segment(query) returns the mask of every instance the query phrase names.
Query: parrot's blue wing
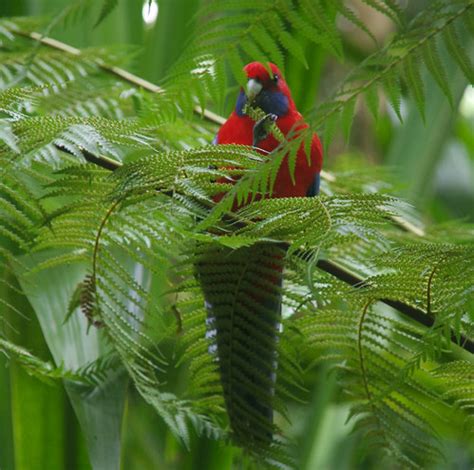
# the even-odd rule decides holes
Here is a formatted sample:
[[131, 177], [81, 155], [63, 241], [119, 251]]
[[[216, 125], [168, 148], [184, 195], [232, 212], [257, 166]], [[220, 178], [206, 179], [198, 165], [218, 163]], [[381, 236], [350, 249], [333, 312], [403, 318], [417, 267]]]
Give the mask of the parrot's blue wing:
[[306, 194], [307, 197], [313, 197], [319, 194], [320, 186], [320, 173], [316, 174], [313, 181], [309, 187]]

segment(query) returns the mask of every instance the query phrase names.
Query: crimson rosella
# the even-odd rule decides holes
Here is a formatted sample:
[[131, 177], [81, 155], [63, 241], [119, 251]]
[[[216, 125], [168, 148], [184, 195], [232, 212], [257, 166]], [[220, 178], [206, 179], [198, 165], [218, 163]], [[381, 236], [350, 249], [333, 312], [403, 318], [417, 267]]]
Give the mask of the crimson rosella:
[[[260, 242], [250, 246], [232, 250], [219, 245], [213, 248], [207, 247], [196, 262], [196, 271], [203, 290], [208, 318], [208, 337], [214, 340], [213, 351], [219, 364], [220, 379], [232, 433], [236, 441], [247, 444], [270, 444], [274, 430], [272, 402], [275, 388], [276, 370], [276, 346], [281, 314], [281, 291], [283, 264], [286, 245], [268, 242]], [[296, 107], [287, 84], [275, 64], [269, 64], [271, 72], [259, 62], [253, 62], [243, 67], [248, 79], [246, 90], [241, 89], [235, 108], [216, 136], [214, 144], [241, 144], [254, 146], [256, 150], [267, 155], [280, 144], [264, 124], [270, 119], [274, 121], [284, 136], [289, 136], [290, 131], [308, 128]], [[315, 133], [312, 138], [309, 159], [305, 152], [305, 147], [302, 143], [298, 151], [293, 179], [285, 156], [278, 171], [271, 196], [275, 198], [315, 196], [319, 191], [319, 181], [322, 162], [322, 148], [318, 137]], [[266, 118], [257, 123], [245, 113], [246, 104], [259, 108], [265, 112]]]

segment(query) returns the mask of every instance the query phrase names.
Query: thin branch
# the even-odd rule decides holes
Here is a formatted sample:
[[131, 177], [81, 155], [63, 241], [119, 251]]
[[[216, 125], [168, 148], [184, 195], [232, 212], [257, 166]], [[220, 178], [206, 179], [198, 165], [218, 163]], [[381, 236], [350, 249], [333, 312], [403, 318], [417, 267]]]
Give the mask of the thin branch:
[[[97, 61], [97, 66], [107, 72], [117, 76], [123, 80], [133, 84], [138, 87], [153, 93], [163, 93], [164, 91], [161, 87], [118, 67], [108, 65], [101, 61]], [[11, 30], [12, 33], [35, 40], [51, 48], [65, 52], [72, 55], [78, 56], [81, 54], [81, 50], [62, 42], [52, 38], [46, 37], [39, 33], [35, 32], [27, 32], [19, 30]], [[197, 114], [202, 116], [209, 121], [221, 126], [226, 119], [208, 110], [196, 105], [193, 110]]]
[[[354, 274], [330, 260], [326, 259], [321, 259], [317, 261], [317, 267], [340, 280], [352, 286], [360, 288], [364, 287], [365, 283], [364, 279]], [[422, 310], [413, 307], [400, 301], [388, 299], [377, 299], [381, 302], [393, 308], [414, 321], [427, 327], [432, 327], [435, 322], [434, 318]], [[108, 170], [115, 170], [122, 166], [120, 162], [115, 162], [109, 159], [102, 161], [101, 157], [97, 157], [84, 150], [83, 151], [84, 158], [88, 161]], [[451, 340], [462, 348], [469, 352], [474, 353], [474, 341], [462, 335], [459, 337], [453, 332], [451, 332]], [[240, 225], [245, 223], [232, 213], [227, 213], [226, 217], [237, 220]], [[60, 148], [60, 150], [68, 152], [66, 149]]]
[[[116, 76], [129, 83], [152, 93], [163, 93], [164, 89], [119, 67], [108, 65], [101, 61], [96, 64], [103, 70]], [[77, 56], [81, 54], [80, 48], [78, 49], [55, 39], [46, 37], [37, 32], [28, 32], [17, 30], [11, 30], [12, 33], [32, 39], [51, 48]], [[202, 116], [208, 121], [221, 126], [227, 119], [213, 112], [196, 105], [193, 110], [197, 115]], [[331, 173], [327, 171], [321, 170], [321, 178], [333, 184], [337, 178]], [[404, 220], [400, 221], [393, 218], [394, 222], [406, 227], [411, 226], [409, 231], [413, 228], [424, 235], [424, 231]], [[111, 171], [114, 168], [106, 168]]]

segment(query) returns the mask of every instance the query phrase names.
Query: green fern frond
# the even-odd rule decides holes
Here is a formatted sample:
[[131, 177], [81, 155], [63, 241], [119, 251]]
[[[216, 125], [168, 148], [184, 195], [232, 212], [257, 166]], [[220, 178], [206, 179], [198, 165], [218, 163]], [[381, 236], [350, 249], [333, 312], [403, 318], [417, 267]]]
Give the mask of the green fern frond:
[[[403, 70], [407, 87], [414, 98], [418, 109], [423, 116], [424, 100], [422, 72], [421, 67], [424, 63], [449, 100], [453, 99], [449, 84], [443, 72], [444, 67], [436, 52], [438, 40], [449, 50], [468, 80], [472, 83], [472, 66], [458, 38], [457, 31], [461, 22], [474, 15], [470, 0], [460, 0], [455, 2], [439, 1], [437, 6], [424, 11], [402, 30], [387, 46], [371, 55], [352, 72], [335, 93], [333, 101], [322, 105], [313, 112], [313, 126], [317, 129], [325, 125], [330, 140], [334, 133], [330, 128], [335, 129], [344, 114], [343, 110], [350, 106], [355, 98], [361, 95], [370, 96], [370, 109], [377, 107], [377, 95], [373, 92], [369, 92], [370, 88], [383, 85], [388, 97], [401, 121], [400, 109], [401, 89], [397, 75], [399, 70]], [[346, 121], [351, 113], [346, 111]]]

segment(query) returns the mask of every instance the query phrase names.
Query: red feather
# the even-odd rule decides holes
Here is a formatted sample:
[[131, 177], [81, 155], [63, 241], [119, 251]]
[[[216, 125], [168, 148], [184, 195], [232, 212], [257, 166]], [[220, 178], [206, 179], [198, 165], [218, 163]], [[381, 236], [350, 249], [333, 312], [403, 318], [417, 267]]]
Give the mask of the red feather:
[[[303, 144], [298, 151], [296, 162], [294, 183], [291, 178], [287, 157], [282, 161], [276, 179], [272, 197], [305, 197], [309, 186], [313, 183], [315, 176], [321, 171], [322, 163], [322, 148], [318, 135], [314, 134], [312, 140], [310, 157], [308, 160]], [[278, 118], [276, 124], [285, 136], [291, 131], [300, 130], [308, 127], [302, 116], [297, 110], [288, 87], [279, 70], [274, 64], [270, 64], [273, 73], [280, 77], [276, 85], [272, 80], [266, 68], [261, 63], [253, 62], [244, 67], [248, 78], [257, 78], [266, 86], [275, 88], [287, 96], [289, 106], [287, 114]], [[239, 116], [234, 110], [228, 119], [222, 126], [217, 135], [217, 144], [235, 144], [252, 145], [253, 137], [253, 130], [255, 123], [248, 115]], [[280, 143], [270, 134], [268, 137], [258, 143], [258, 148], [264, 150], [260, 153], [272, 152]]]

